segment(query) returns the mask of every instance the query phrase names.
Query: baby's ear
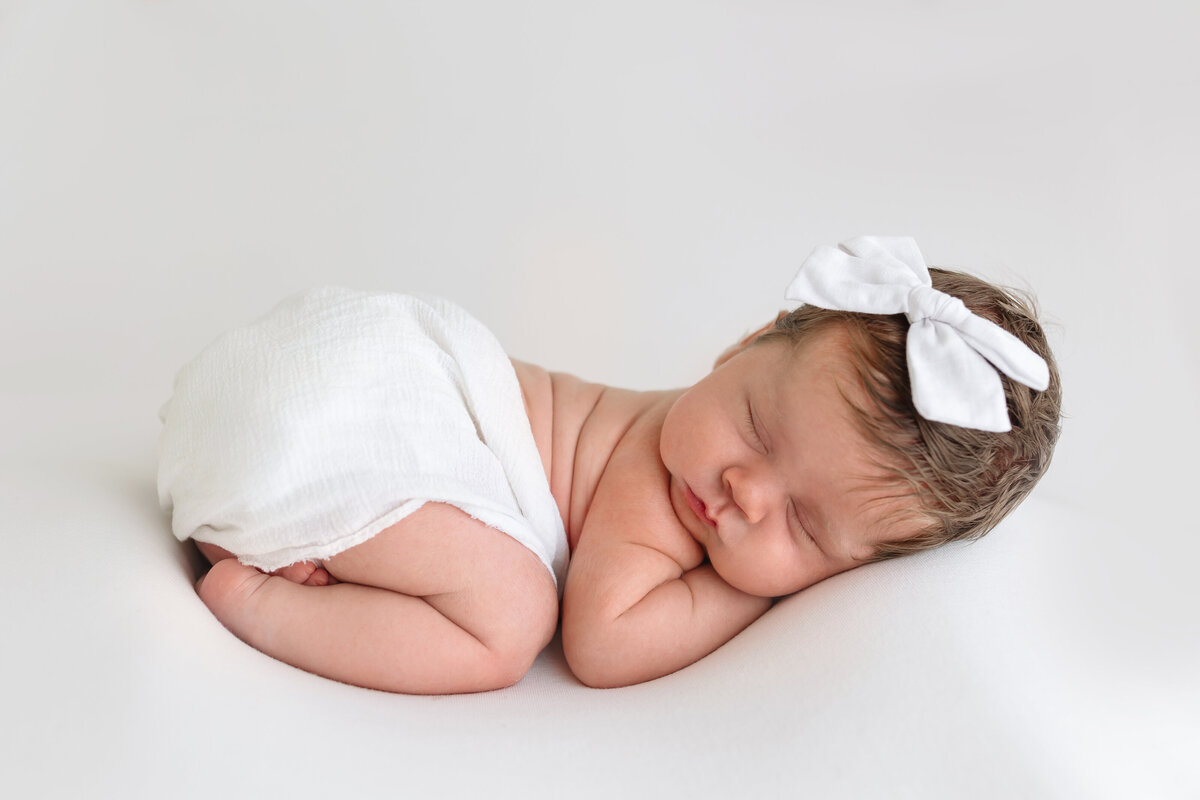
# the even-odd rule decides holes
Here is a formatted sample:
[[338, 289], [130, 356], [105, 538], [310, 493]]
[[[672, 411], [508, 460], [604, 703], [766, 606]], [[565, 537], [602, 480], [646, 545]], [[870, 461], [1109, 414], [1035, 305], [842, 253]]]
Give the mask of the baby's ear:
[[772, 329], [778, 320], [783, 318], [789, 313], [785, 310], [781, 310], [774, 319], [758, 329], [748, 334], [744, 337], [736, 344], [726, 349], [714, 362], [713, 369], [717, 368], [744, 350], [756, 339], [762, 334]]

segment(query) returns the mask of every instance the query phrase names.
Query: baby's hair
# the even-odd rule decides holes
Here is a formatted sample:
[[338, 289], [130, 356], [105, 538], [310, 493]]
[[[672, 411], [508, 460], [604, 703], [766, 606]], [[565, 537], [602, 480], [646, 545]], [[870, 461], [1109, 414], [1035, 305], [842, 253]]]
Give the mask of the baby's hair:
[[[773, 329], [760, 336], [755, 343], [784, 339], [796, 345], [825, 330], [840, 328], [871, 407], [864, 408], [843, 392], [860, 430], [875, 447], [887, 484], [904, 487], [904, 494], [917, 497], [919, 532], [902, 540], [881, 543], [868, 561], [877, 561], [930, 549], [951, 541], [976, 540], [992, 529], [1025, 498], [1046, 471], [1060, 431], [1061, 387], [1058, 372], [1044, 333], [1037, 320], [1037, 306], [1032, 296], [998, 287], [968, 274], [930, 267], [932, 287], [962, 300], [967, 308], [1012, 333], [1046, 361], [1051, 378], [1047, 389], [1039, 392], [1000, 374], [1013, 430], [999, 434], [925, 420], [915, 411], [907, 366], [906, 340], [909, 324], [904, 314], [874, 315], [803, 306], [778, 319]], [[912, 513], [884, 520], [896, 521]]]

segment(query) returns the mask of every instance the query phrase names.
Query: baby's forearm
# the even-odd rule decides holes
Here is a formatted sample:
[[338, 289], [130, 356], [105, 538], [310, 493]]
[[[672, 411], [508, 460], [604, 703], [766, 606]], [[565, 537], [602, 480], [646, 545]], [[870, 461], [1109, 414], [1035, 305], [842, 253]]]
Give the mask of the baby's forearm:
[[601, 602], [564, 603], [563, 644], [570, 666], [579, 679], [591, 686], [606, 687], [629, 685], [666, 675], [692, 663], [721, 646], [765, 612], [771, 606], [771, 599], [748, 595], [726, 584], [707, 563], [656, 586], [630, 607], [614, 615], [614, 608], [604, 610]]

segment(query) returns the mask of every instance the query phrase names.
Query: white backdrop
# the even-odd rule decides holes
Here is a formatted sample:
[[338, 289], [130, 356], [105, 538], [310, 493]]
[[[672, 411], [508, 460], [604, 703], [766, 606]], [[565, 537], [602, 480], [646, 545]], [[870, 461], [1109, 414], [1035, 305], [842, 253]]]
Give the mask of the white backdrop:
[[[1189, 308], [1200, 292], [1195, 241], [1200, 130], [1199, 6], [1182, 0], [1119, 9], [1078, 2], [661, 2], [235, 2], [231, 0], [0, 0], [0, 509], [8, 571], [0, 586], [5, 718], [0, 763], [6, 782], [44, 796], [237, 796], [279, 785], [296, 794], [707, 794], [939, 797], [1200, 797], [1200, 632], [1195, 499], [1200, 343]], [[854, 571], [782, 603], [724, 650], [677, 675], [634, 688], [598, 693], [572, 681], [555, 643], [518, 687], [490, 695], [434, 699], [390, 696], [327, 682], [261, 657], [215, 624], [193, 593], [194, 553], [176, 544], [154, 498], [156, 415], [176, 369], [222, 330], [250, 320], [296, 289], [323, 283], [443, 293], [482, 318], [516, 357], [633, 389], [685, 385], [700, 377], [718, 351], [782, 307], [782, 290], [811, 247], [862, 234], [912, 234], [930, 261], [1038, 291], [1063, 373], [1067, 421], [1055, 465], [1033, 500], [983, 543]]]

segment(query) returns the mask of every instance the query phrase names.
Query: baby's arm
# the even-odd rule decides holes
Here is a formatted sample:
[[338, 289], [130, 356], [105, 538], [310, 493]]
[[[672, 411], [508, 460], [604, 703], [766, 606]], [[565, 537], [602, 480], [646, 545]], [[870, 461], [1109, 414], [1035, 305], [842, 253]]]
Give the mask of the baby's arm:
[[596, 687], [626, 685], [659, 677], [689, 665], [731, 639], [770, 607], [772, 599], [748, 595], [728, 585], [705, 561], [703, 548], [681, 524], [669, 500], [669, 476], [657, 453], [663, 408], [636, 423], [612, 454], [588, 510], [578, 544], [573, 552], [563, 597], [563, 646], [571, 670], [585, 683]]
[[563, 646], [571, 669], [582, 682], [595, 687], [622, 686], [649, 680], [675, 671], [714, 651], [769, 609], [771, 599], [748, 595], [730, 586], [706, 563], [685, 570], [676, 554], [664, 552], [649, 542], [591, 529], [574, 554], [563, 601]]

